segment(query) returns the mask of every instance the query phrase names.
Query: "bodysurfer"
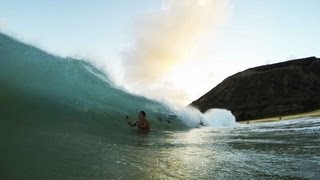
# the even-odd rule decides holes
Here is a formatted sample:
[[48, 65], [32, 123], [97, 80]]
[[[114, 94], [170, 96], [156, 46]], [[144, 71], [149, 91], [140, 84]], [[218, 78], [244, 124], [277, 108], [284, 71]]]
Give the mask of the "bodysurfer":
[[[138, 126], [139, 129], [143, 131], [148, 132], [150, 131], [150, 124], [149, 122], [146, 118], [146, 113], [144, 111], [140, 111], [138, 118], [139, 118], [136, 122], [132, 123], [133, 122], [128, 122], [129, 125], [133, 127], [136, 126]], [[127, 118], [128, 120], [128, 117]]]

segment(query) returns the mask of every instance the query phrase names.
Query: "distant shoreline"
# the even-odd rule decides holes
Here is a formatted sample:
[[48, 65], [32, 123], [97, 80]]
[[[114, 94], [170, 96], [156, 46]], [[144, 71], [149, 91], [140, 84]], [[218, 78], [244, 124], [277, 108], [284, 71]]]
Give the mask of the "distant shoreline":
[[320, 58], [312, 56], [312, 57], [301, 58], [277, 63], [259, 66], [247, 69], [232, 75], [225, 79], [212, 89], [196, 100], [191, 103], [191, 105], [197, 108], [202, 112], [205, 112], [210, 109], [217, 108], [227, 109], [231, 111], [235, 117], [237, 121], [258, 120], [264, 119], [266, 121], [265, 117], [272, 117], [279, 118], [280, 115], [297, 114], [302, 114], [307, 111], [320, 110], [320, 98], [319, 94], [320, 90]]
[[268, 122], [277, 122], [286, 120], [290, 120], [295, 119], [307, 117], [320, 117], [320, 109], [318, 110], [312, 111], [304, 113], [294, 115], [290, 115], [274, 117], [269, 118], [257, 119], [249, 120], [245, 121], [241, 121], [238, 123], [243, 124], [248, 124], [249, 121], [249, 124], [263, 123]]

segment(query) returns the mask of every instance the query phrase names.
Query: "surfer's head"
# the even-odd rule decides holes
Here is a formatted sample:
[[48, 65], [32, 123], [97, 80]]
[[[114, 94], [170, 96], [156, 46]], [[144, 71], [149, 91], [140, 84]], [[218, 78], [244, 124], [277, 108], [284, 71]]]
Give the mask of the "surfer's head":
[[144, 111], [140, 111], [139, 115], [139, 119], [144, 119], [146, 115], [146, 113]]

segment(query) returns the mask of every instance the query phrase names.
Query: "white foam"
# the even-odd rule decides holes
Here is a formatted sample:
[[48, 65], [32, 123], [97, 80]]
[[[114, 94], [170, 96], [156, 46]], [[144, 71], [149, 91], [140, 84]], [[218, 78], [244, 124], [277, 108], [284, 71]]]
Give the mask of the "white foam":
[[198, 109], [191, 107], [186, 107], [177, 112], [179, 119], [182, 119], [185, 124], [189, 127], [199, 127], [201, 121], [203, 122], [204, 126], [211, 127], [229, 127], [236, 126], [239, 124], [235, 122], [235, 118], [231, 112], [227, 110], [223, 109], [211, 109], [205, 112], [206, 113], [201, 113]]

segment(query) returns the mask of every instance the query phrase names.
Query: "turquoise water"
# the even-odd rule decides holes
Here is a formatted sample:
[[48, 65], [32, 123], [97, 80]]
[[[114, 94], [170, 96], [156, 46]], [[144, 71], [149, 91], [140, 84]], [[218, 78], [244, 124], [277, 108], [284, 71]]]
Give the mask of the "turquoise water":
[[[320, 118], [313, 118], [254, 125], [240, 125], [234, 122], [234, 117], [226, 110], [213, 110], [204, 114], [188, 108], [176, 110], [165, 104], [128, 93], [115, 87], [105, 74], [97, 68], [83, 60], [57, 57], [33, 47], [20, 42], [0, 33], [0, 139], [1, 143], [0, 162], [1, 168], [0, 179], [271, 179], [316, 179], [320, 177], [319, 171], [320, 167]], [[128, 126], [124, 118], [128, 115], [134, 120], [140, 110], [145, 110], [151, 123], [152, 130], [148, 135]], [[207, 127], [198, 127], [199, 120], [203, 120]]]
[[14, 132], [7, 132], [1, 153], [2, 165], [4, 172], [1, 176], [7, 179], [288, 179], [319, 179], [320, 153], [320, 119], [308, 119], [266, 124], [228, 128], [202, 128], [183, 131], [155, 131], [146, 135], [135, 130], [125, 131], [120, 136], [113, 139], [108, 138], [110, 132], [107, 127], [104, 134], [96, 134], [87, 132], [73, 131], [63, 128], [58, 130], [32, 129], [18, 133]]

